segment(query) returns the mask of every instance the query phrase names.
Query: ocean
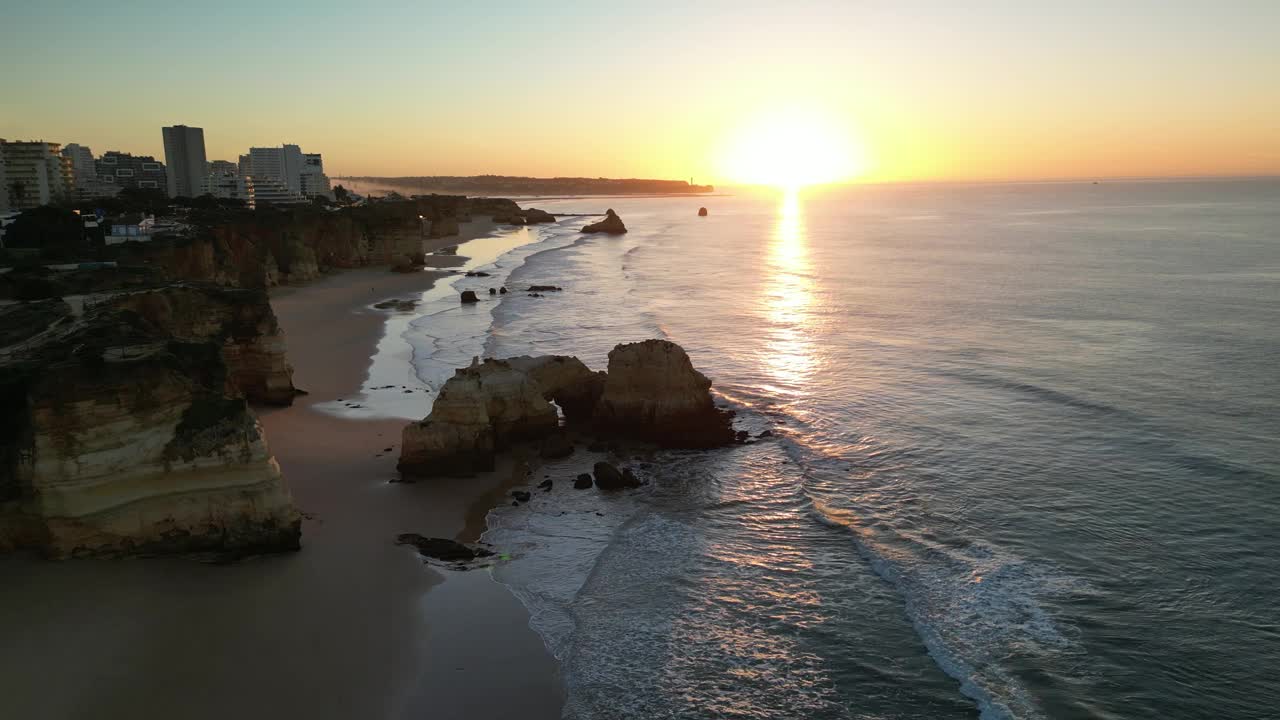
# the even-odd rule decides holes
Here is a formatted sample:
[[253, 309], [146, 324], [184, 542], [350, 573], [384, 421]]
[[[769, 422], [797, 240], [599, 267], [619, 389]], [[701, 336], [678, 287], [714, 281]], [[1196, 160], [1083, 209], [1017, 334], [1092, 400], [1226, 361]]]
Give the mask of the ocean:
[[459, 308], [455, 291], [473, 278], [443, 284], [398, 328], [422, 384], [433, 388], [472, 355], [571, 354], [600, 369], [613, 345], [657, 336], [682, 344], [742, 428], [774, 436], [714, 452], [660, 452], [639, 467], [650, 485], [629, 494], [555, 493], [491, 513], [485, 539], [512, 558], [492, 571], [530, 609], [532, 625], [561, 664], [569, 718], [1260, 718], [1280, 712], [1280, 180], [888, 186], [737, 196], [521, 201], [554, 212], [618, 211], [630, 230], [625, 236], [580, 235], [581, 217], [505, 234], [468, 266], [493, 273], [487, 284], [562, 286], [538, 299], [520, 291]]

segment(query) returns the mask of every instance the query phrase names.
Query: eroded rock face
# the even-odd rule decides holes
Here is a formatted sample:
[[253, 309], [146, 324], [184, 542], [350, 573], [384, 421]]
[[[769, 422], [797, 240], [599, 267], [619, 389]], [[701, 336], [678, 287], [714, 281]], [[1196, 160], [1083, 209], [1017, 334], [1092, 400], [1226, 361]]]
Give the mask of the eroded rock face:
[[[0, 549], [36, 548], [53, 557], [147, 553], [214, 552], [225, 555], [298, 549], [301, 521], [259, 425], [236, 386], [217, 336], [202, 338], [200, 326], [175, 321], [188, 335], [168, 332], [159, 326], [156, 296], [127, 307], [97, 306], [64, 331], [59, 328], [0, 367], [0, 398], [6, 410], [0, 425]], [[196, 295], [168, 304], [169, 313], [189, 300], [197, 311]], [[222, 311], [211, 301], [206, 314], [214, 317]]]
[[457, 235], [460, 233], [459, 223], [457, 217], [451, 216], [447, 217], [442, 217], [432, 221], [429, 233], [431, 238], [439, 238]]
[[[487, 360], [457, 372], [442, 388], [427, 418], [404, 428], [399, 469], [413, 475], [459, 475], [493, 468], [495, 452], [518, 440], [544, 439], [539, 452], [551, 459], [573, 452], [572, 443], [555, 441], [560, 421], [552, 401], [561, 408], [568, 422], [581, 427], [654, 442], [671, 447], [712, 447], [732, 443], [731, 414], [716, 408], [709, 392], [711, 381], [695, 370], [681, 347], [666, 341], [652, 340], [617, 347], [610, 354], [610, 372], [593, 372], [578, 359], [570, 356], [523, 356], [501, 360]], [[631, 475], [620, 486], [632, 487], [639, 482]]]
[[287, 360], [284, 334], [278, 323], [265, 292], [258, 290], [239, 290], [193, 285], [175, 285], [115, 296], [106, 302], [113, 308], [135, 312], [157, 334], [192, 343], [214, 342], [221, 348], [231, 394], [239, 394], [254, 402], [276, 405], [290, 405], [298, 392], [292, 383], [293, 369]]
[[493, 468], [494, 452], [516, 441], [541, 437], [558, 427], [558, 417], [554, 407], [544, 398], [542, 390], [528, 373], [500, 360], [487, 360], [456, 372], [441, 389], [427, 418], [404, 427], [398, 470], [418, 476], [463, 475]]
[[710, 393], [711, 381], [693, 367], [686, 353], [679, 345], [665, 340], [647, 340], [643, 342], [619, 345], [609, 353], [609, 364], [602, 395], [595, 409], [594, 420], [599, 426], [671, 447], [714, 447], [732, 442], [731, 414], [716, 408]]
[[593, 372], [575, 356], [520, 356], [505, 360], [512, 366], [528, 374], [542, 391], [545, 399], [554, 401], [563, 411], [566, 419], [572, 422], [589, 422], [593, 414], [596, 403], [603, 391], [605, 376], [604, 372]]
[[608, 209], [605, 218], [599, 222], [582, 227], [581, 232], [588, 233], [600, 232], [610, 234], [623, 234], [627, 232], [627, 229], [620, 218], [613, 209]]

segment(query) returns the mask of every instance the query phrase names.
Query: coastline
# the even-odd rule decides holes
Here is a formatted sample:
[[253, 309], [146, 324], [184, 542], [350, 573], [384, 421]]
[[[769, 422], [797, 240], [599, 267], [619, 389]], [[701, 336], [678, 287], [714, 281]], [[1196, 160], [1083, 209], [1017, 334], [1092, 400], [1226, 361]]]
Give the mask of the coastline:
[[[272, 293], [272, 304], [286, 335], [296, 386], [309, 391], [288, 408], [255, 408], [304, 520], [302, 551], [224, 566], [203, 565], [184, 558], [53, 563], [22, 555], [0, 558], [10, 589], [0, 600], [8, 650], [0, 660], [6, 704], [15, 716], [126, 718], [141, 714], [193, 718], [258, 717], [558, 717], [563, 699], [556, 663], [528, 624], [529, 614], [514, 596], [485, 572], [441, 572], [422, 563], [412, 549], [393, 544], [401, 532], [453, 537], [483, 518], [489, 500], [525, 472], [513, 459], [484, 476], [410, 484], [392, 483], [402, 421], [339, 417], [313, 408], [359, 389], [388, 315], [368, 308], [376, 301], [430, 288], [444, 272], [399, 273], [367, 268], [341, 272]], [[492, 232], [492, 223], [465, 223], [463, 235], [431, 241], [434, 250]]]

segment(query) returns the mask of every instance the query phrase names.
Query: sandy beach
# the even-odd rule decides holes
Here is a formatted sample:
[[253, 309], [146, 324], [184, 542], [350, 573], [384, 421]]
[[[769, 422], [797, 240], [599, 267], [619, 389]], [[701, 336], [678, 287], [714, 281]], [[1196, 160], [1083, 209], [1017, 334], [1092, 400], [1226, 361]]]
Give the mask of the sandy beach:
[[[307, 286], [282, 290], [271, 301], [285, 331], [297, 386], [309, 391], [288, 408], [259, 410], [260, 419], [304, 519], [302, 552], [218, 566], [180, 558], [54, 562], [19, 556], [0, 559], [7, 589], [0, 597], [4, 651], [0, 656], [0, 690], [7, 718], [180, 718], [419, 718], [558, 717], [563, 697], [555, 663], [528, 624], [528, 614], [513, 596], [485, 572], [443, 572], [423, 564], [412, 549], [393, 544], [398, 532], [450, 537], [472, 528], [505, 486], [525, 472], [512, 459], [487, 476], [409, 484], [393, 483], [402, 421], [348, 420], [312, 408], [359, 390], [387, 316], [369, 307], [374, 302], [430, 287], [440, 272], [396, 274], [378, 268], [335, 273]], [[470, 224], [471, 237], [487, 231], [486, 224]], [[438, 246], [457, 244], [467, 236], [438, 240]]]

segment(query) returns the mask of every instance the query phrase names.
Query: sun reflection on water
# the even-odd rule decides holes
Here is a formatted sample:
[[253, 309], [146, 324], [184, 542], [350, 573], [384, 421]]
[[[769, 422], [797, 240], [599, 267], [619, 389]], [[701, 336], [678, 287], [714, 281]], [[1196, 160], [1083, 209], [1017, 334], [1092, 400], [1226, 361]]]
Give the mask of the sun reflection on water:
[[812, 308], [814, 291], [813, 273], [805, 230], [803, 211], [798, 194], [793, 191], [785, 194], [779, 209], [778, 218], [765, 260], [766, 274], [761, 300], [762, 314], [768, 325], [764, 364], [768, 372], [782, 389], [789, 394], [800, 393], [818, 365], [811, 339]]

